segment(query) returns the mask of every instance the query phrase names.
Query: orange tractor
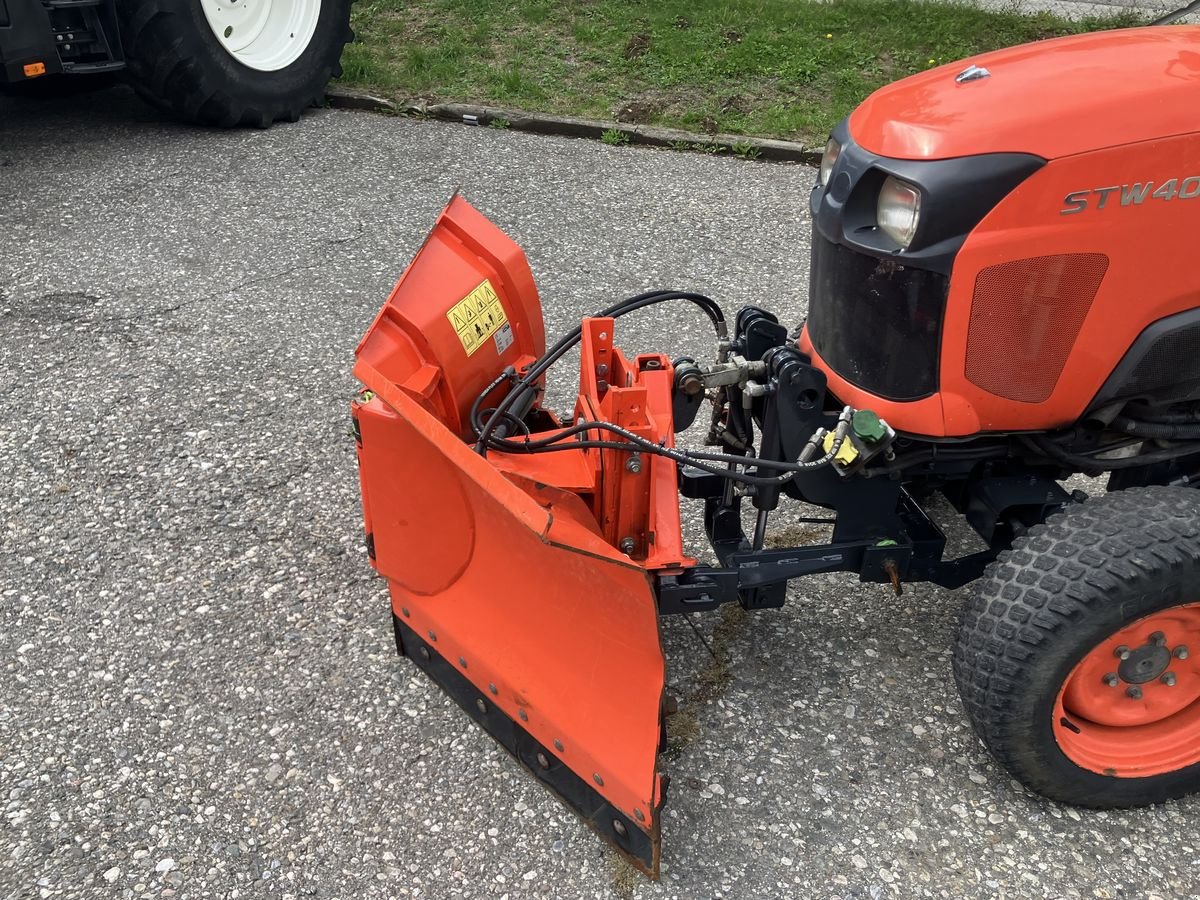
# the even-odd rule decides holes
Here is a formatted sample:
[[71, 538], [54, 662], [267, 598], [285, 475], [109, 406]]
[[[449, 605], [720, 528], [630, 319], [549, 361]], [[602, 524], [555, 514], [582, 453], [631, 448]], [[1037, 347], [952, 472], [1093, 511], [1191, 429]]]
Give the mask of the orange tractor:
[[[790, 579], [846, 571], [867, 582], [974, 586], [954, 650], [954, 671], [967, 713], [987, 747], [1018, 780], [1056, 800], [1101, 808], [1158, 802], [1200, 788], [1200, 492], [1200, 278], [1185, 250], [1200, 218], [1200, 28], [1170, 27], [1091, 34], [1019, 47], [928, 71], [878, 91], [832, 132], [810, 199], [813, 227], [808, 319], [797, 332], [753, 305], [729, 320], [711, 298], [681, 290], [646, 293], [601, 308], [547, 347], [537, 292], [523, 252], [463, 199], [453, 198], [358, 348], [355, 374], [365, 387], [353, 405], [369, 557], [390, 588], [397, 646], [530, 771], [648, 874], [658, 873], [660, 816], [668, 782], [655, 764], [664, 741], [664, 663], [657, 618], [736, 603], [751, 611], [782, 606]], [[689, 303], [713, 334], [712, 361], [623, 353], [615, 342], [621, 318], [666, 303]], [[786, 502], [828, 509], [829, 544], [768, 548], [770, 515]], [[541, 403], [548, 369], [578, 346], [581, 382], [573, 409], [554, 413]], [[982, 540], [980, 551], [948, 560], [944, 535], [927, 511], [933, 501], [950, 503]], [[683, 551], [679, 499], [700, 503], [716, 564], [700, 565]], [[1094, 497], [1062, 484], [1076, 474], [1106, 477], [1107, 493]], [[693, 441], [676, 439], [699, 420]]]

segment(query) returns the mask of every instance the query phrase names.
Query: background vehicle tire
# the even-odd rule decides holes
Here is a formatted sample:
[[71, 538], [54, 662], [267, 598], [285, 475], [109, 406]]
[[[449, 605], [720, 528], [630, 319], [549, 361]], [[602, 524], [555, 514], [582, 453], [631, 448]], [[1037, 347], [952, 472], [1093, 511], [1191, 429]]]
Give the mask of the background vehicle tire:
[[1151, 804], [1200, 790], [1200, 490], [1151, 486], [1114, 493], [1070, 508], [1029, 531], [992, 565], [965, 608], [954, 653], [954, 672], [966, 710], [984, 744], [1019, 781], [1050, 799], [1103, 809]]
[[353, 37], [349, 24], [350, 0], [127, 0], [117, 5], [131, 84], [151, 103], [193, 123], [228, 127], [238, 125], [266, 127], [278, 119], [297, 120], [305, 109], [321, 99], [328, 81], [341, 73], [339, 61], [344, 45]]

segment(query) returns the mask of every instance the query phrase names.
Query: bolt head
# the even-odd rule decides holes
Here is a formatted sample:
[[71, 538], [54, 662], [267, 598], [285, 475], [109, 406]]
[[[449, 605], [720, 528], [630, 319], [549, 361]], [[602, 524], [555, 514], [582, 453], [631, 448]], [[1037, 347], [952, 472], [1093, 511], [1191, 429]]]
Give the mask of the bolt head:
[[430, 660], [430, 651], [425, 647], [423, 646], [419, 648], [419, 654], [423, 660], [428, 661]]
[[428, 635], [430, 641], [435, 642], [437, 641], [437, 637], [435, 631], [429, 630]]
[[1114, 655], [1121, 660], [1125, 660], [1129, 658], [1131, 654], [1129, 647], [1124, 645], [1121, 645], [1114, 649]]
[[1177, 676], [1172, 672], [1166, 672], [1160, 679], [1161, 682], [1168, 687], [1173, 687], [1177, 682]]
[[402, 607], [401, 612], [403, 616], [407, 618], [410, 617], [410, 613], [407, 607]]
[[599, 773], [594, 773], [593, 778], [594, 782], [599, 786], [604, 786], [604, 781], [602, 777]]
[[625, 467], [631, 474], [639, 474], [642, 468], [641, 460], [637, 455], [631, 455], [626, 462]]
[[1149, 641], [1156, 646], [1165, 646], [1166, 642], [1166, 638], [1164, 632], [1158, 631], [1150, 635]]
[[1131, 685], [1126, 689], [1126, 694], [1130, 699], [1137, 700], [1142, 699], [1143, 695], [1142, 689], [1136, 685]]
[[524, 709], [519, 709], [519, 718], [523, 721], [528, 721], [528, 716]]
[[626, 537], [620, 541], [619, 548], [621, 552], [627, 555], [631, 555], [636, 548], [636, 543], [632, 537]]
[[1186, 660], [1189, 656], [1188, 648], [1184, 645], [1179, 645], [1173, 652], [1174, 657], [1180, 660]]
[[643, 813], [640, 808], [635, 808], [634, 813], [639, 822], [644, 822], [645, 818]]
[[614, 833], [624, 838], [627, 834], [627, 830], [623, 823], [614, 819], [613, 824]]
[[469, 667], [464, 657], [460, 656], [458, 661], [461, 667], [465, 669]]
[[489, 683], [488, 688], [490, 692], [494, 695], [498, 695], [498, 689], [494, 683]]
[[1116, 687], [1121, 683], [1118, 674], [1109, 672], [1103, 678], [1103, 683], [1110, 687]]
[[544, 752], [538, 752], [536, 757], [539, 765], [542, 769], [548, 769], [550, 764], [548, 758]]
[[561, 741], [556, 739], [554, 742], [554, 746], [557, 751], [561, 753], [564, 749], [563, 745]]
[[475, 702], [476, 707], [480, 713], [487, 713], [487, 704], [482, 698], [478, 698]]

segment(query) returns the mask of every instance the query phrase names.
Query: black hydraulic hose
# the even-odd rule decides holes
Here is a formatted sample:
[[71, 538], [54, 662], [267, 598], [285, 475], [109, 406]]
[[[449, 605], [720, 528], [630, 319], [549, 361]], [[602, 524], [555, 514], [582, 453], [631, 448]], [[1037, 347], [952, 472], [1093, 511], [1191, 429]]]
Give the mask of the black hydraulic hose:
[[[836, 456], [847, 437], [852, 413], [848, 406], [839, 418], [833, 441], [828, 451], [820, 458], [798, 462], [758, 459], [740, 455], [676, 450], [651, 441], [612, 423], [599, 421], [582, 422], [544, 438], [529, 438], [519, 441], [496, 439], [492, 442], [491, 447], [512, 452], [550, 452], [588, 447], [594, 447], [645, 452], [666, 457], [678, 463], [691, 466], [727, 479], [753, 485], [779, 485], [789, 480], [798, 472], [812, 470], [829, 464]], [[720, 462], [780, 470], [784, 473], [776, 476], [755, 476], [707, 465]], [[588, 440], [566, 442], [570, 438], [593, 430], [605, 430], [623, 437], [625, 442]]]
[[1110, 423], [1110, 427], [1138, 437], [1161, 440], [1195, 440], [1200, 439], [1200, 423], [1184, 424], [1174, 424], [1166, 422], [1151, 422], [1143, 421], [1124, 416], [1118, 416]]
[[1200, 443], [1171, 448], [1119, 459], [1099, 459], [1089, 456], [1069, 452], [1060, 447], [1044, 436], [1036, 436], [1021, 438], [1028, 448], [1041, 455], [1045, 455], [1076, 468], [1085, 473], [1100, 473], [1106, 471], [1129, 469], [1161, 462], [1166, 462], [1185, 456], [1200, 453]]
[[[496, 410], [479, 431], [475, 451], [481, 455], [485, 455], [496, 428], [517, 402], [531, 391], [542, 374], [582, 338], [582, 323], [557, 342], [522, 376], [499, 403]], [[711, 320], [719, 340], [727, 337], [727, 328], [723, 313], [716, 302], [704, 295], [691, 292], [673, 291], [656, 291], [636, 295], [611, 306], [592, 316], [593, 318], [618, 317], [633, 311], [668, 300], [686, 300], [701, 308]]]
[[1008, 455], [1008, 449], [1004, 447], [991, 447], [970, 450], [936, 449], [914, 451], [903, 456], [898, 454], [894, 460], [884, 464], [863, 469], [859, 474], [864, 478], [883, 477], [895, 474], [918, 465], [944, 460], [948, 462], [970, 462], [1001, 458]]
[[1175, 10], [1149, 23], [1151, 25], [1164, 25], [1171, 24], [1191, 14], [1200, 8], [1200, 0], [1192, 0], [1194, 1], [1181, 8]]
[[1141, 422], [1167, 424], [1200, 425], [1200, 413], [1195, 412], [1187, 413], [1171, 413], [1158, 411], [1144, 404], [1129, 403], [1125, 408], [1124, 412], [1127, 417]]
[[482, 427], [480, 420], [480, 409], [485, 398], [489, 395], [505, 381], [516, 378], [515, 368], [508, 366], [488, 385], [478, 394], [470, 408], [469, 421], [475, 434], [479, 434]]

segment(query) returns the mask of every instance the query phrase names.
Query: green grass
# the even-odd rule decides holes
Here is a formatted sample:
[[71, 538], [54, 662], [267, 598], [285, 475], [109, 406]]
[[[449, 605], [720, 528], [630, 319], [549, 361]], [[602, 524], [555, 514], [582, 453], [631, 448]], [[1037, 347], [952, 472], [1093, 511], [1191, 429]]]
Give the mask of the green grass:
[[601, 133], [601, 139], [603, 143], [614, 146], [624, 145], [630, 143], [630, 137], [628, 133], [614, 128], [609, 128]]
[[1137, 23], [1136, 13], [1122, 12], [1111, 18], [1069, 22], [1048, 14], [986, 11], [960, 4], [881, 0], [545, 0], [359, 0], [354, 13], [355, 42], [345, 49], [342, 83], [395, 98], [469, 101], [561, 114], [680, 127], [694, 131], [781, 137], [820, 145], [830, 128], [873, 90], [902, 76], [983, 51], [1048, 37]]

